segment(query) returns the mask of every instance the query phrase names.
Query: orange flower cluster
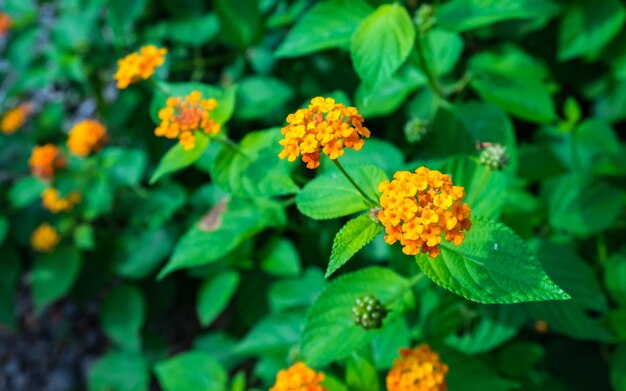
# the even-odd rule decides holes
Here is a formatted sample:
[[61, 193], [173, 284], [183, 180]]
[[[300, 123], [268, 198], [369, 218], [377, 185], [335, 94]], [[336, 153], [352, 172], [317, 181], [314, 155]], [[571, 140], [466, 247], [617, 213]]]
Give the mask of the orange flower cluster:
[[168, 50], [164, 48], [158, 48], [153, 45], [148, 45], [141, 48], [139, 52], [133, 52], [122, 59], [118, 61], [118, 69], [114, 76], [117, 81], [117, 87], [120, 89], [125, 89], [131, 84], [141, 80], [145, 80], [151, 77], [154, 73], [155, 69], [163, 64]]
[[414, 349], [400, 349], [400, 358], [395, 360], [392, 368], [387, 375], [386, 382], [388, 391], [444, 391], [448, 389], [445, 381], [445, 377], [448, 372], [448, 366], [440, 361], [439, 355], [431, 350], [427, 344], [423, 344]]
[[8, 111], [2, 118], [0, 122], [0, 129], [3, 133], [8, 134], [12, 134], [23, 126], [25, 122], [27, 117], [31, 112], [31, 107], [28, 103], [24, 103]]
[[43, 223], [36, 228], [31, 235], [31, 247], [35, 250], [41, 252], [50, 252], [54, 250], [54, 249], [60, 241], [60, 236], [53, 226], [47, 223]]
[[303, 160], [309, 169], [316, 169], [320, 164], [320, 150], [331, 159], [336, 159], [344, 154], [344, 147], [360, 151], [365, 141], [360, 137], [370, 138], [370, 131], [362, 125], [363, 119], [355, 107], [347, 107], [342, 104], [337, 104], [333, 98], [316, 97], [312, 99], [308, 108], [297, 110], [294, 114], [290, 114], [287, 118], [288, 125], [282, 128], [281, 132], [285, 137], [279, 142], [284, 148], [279, 155], [280, 159], [288, 158], [288, 161], [293, 162], [301, 155]]
[[179, 142], [183, 149], [187, 150], [194, 149], [196, 142], [194, 131], [201, 131], [209, 135], [217, 134], [221, 128], [219, 124], [209, 117], [211, 113], [217, 106], [218, 102], [214, 99], [202, 99], [202, 94], [198, 91], [192, 91], [188, 96], [183, 99], [179, 97], [170, 97], [166, 103], [166, 107], [160, 110], [158, 115], [162, 123], [155, 130], [155, 135], [159, 137], [175, 138], [179, 138]]
[[438, 246], [441, 242], [443, 233], [446, 241], [459, 245], [464, 241], [464, 230], [469, 230], [471, 226], [470, 216], [471, 210], [467, 204], [461, 203], [466, 194], [463, 187], [453, 185], [450, 176], [435, 170], [430, 170], [425, 167], [420, 167], [413, 173], [406, 171], [396, 172], [392, 181], [383, 181], [379, 186], [379, 191], [383, 193], [380, 198], [382, 209], [378, 213], [378, 218], [385, 227], [385, 241], [390, 245], [399, 240], [403, 247], [403, 252], [408, 255], [416, 255], [420, 252], [427, 253], [433, 258], [438, 256], [440, 252]]
[[319, 384], [324, 380], [325, 376], [323, 373], [315, 371], [309, 368], [302, 362], [298, 362], [286, 370], [281, 370], [277, 375], [276, 382], [272, 388], [268, 391], [328, 391], [325, 387]]
[[59, 148], [52, 144], [48, 144], [41, 146], [35, 146], [32, 151], [29, 160], [29, 166], [31, 167], [31, 171], [33, 175], [45, 180], [50, 179], [53, 177], [56, 170], [61, 169], [66, 166], [66, 159], [62, 156]]
[[0, 12], [0, 37], [3, 37], [11, 27], [12, 25], [12, 20], [9, 15], [3, 12]]
[[65, 197], [61, 197], [59, 191], [54, 188], [48, 188], [43, 191], [42, 196], [42, 205], [53, 213], [57, 213], [70, 210], [81, 201], [82, 198], [79, 192], [73, 192]]
[[80, 157], [84, 157], [88, 155], [93, 151], [97, 151], [101, 149], [104, 144], [107, 140], [107, 131], [103, 124], [94, 120], [85, 120], [78, 123], [71, 129], [67, 143], [68, 147], [72, 154]]

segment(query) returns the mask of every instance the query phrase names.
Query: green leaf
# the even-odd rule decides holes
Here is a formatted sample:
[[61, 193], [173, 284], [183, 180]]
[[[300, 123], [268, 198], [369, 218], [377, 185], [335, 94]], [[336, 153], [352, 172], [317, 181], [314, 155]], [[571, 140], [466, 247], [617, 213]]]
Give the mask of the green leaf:
[[240, 49], [244, 49], [251, 45], [257, 38], [262, 28], [262, 18], [258, 0], [242, 0], [238, 1], [222, 0], [216, 0], [214, 6], [222, 28], [222, 37], [228, 43]]
[[213, 160], [210, 169], [212, 178], [216, 184], [232, 194], [244, 197], [275, 196], [286, 195], [296, 193], [299, 189], [292, 179], [290, 175], [294, 165], [286, 160], [279, 159], [278, 154], [282, 148], [278, 142], [282, 137], [279, 128], [274, 128], [266, 130], [248, 133], [239, 144], [239, 151], [229, 146], [224, 146]]
[[20, 269], [20, 259], [18, 253], [11, 247], [5, 246], [0, 248], [2, 255], [2, 259], [0, 262], [0, 326], [12, 329], [16, 329], [15, 304], [15, 298], [17, 290], [17, 286]]
[[40, 255], [35, 260], [32, 271], [32, 291], [36, 312], [40, 313], [47, 305], [67, 294], [73, 285], [78, 275], [82, 262], [81, 255], [76, 249], [70, 248], [57, 248], [54, 252]]
[[284, 312], [284, 311], [300, 307], [307, 308], [311, 305], [322, 290], [324, 286], [324, 277], [320, 270], [316, 268], [311, 268], [306, 270], [302, 277], [287, 279], [274, 283], [269, 290], [268, 297], [270, 307], [273, 313]]
[[84, 208], [84, 215], [86, 219], [93, 220], [109, 212], [113, 205], [113, 197], [114, 193], [110, 179], [111, 178], [104, 173], [99, 173], [90, 179], [87, 186], [87, 190], [83, 194], [83, 199], [82, 203]]
[[1, 247], [6, 238], [9, 228], [9, 223], [8, 219], [4, 216], [0, 216], [0, 245]]
[[604, 265], [604, 279], [606, 288], [613, 299], [617, 303], [626, 309], [626, 256], [620, 252], [610, 257]]
[[478, 28], [503, 21], [510, 20], [531, 19], [554, 16], [559, 10], [559, 5], [550, 0], [516, 0], [512, 1], [492, 0], [453, 0], [443, 4], [437, 8], [437, 12], [436, 16], [438, 25], [448, 30], [455, 31], [465, 31]]
[[273, 353], [279, 353], [285, 355], [289, 349], [299, 342], [302, 329], [304, 322], [303, 316], [299, 313], [285, 313], [279, 314], [271, 315], [259, 321], [255, 325], [237, 347], [237, 352], [244, 355], [263, 355]]
[[352, 38], [351, 55], [353, 66], [363, 82], [370, 85], [377, 85], [390, 76], [402, 65], [413, 48], [416, 32], [411, 19], [405, 8], [398, 4], [381, 6], [361, 22]]
[[445, 75], [451, 72], [460, 58], [463, 51], [464, 44], [461, 35], [438, 29], [434, 29], [429, 31], [425, 38], [425, 56], [430, 68], [440, 76]]
[[626, 344], [622, 344], [614, 351], [611, 360], [611, 382], [615, 390], [616, 391], [626, 391]]
[[178, 142], [165, 153], [151, 177], [149, 183], [153, 184], [166, 175], [184, 168], [190, 165], [200, 158], [209, 144], [210, 138], [202, 132], [195, 131], [196, 143], [195, 147], [189, 150], [185, 150]]
[[211, 112], [210, 117], [223, 126], [231, 117], [234, 110], [237, 89], [236, 85], [225, 90], [219, 88], [208, 84], [193, 82], [175, 83], [157, 82], [159, 88], [154, 92], [152, 100], [150, 104], [150, 115], [155, 124], [161, 124], [157, 113], [166, 106], [166, 102], [169, 97], [179, 97], [183, 98], [189, 95], [193, 91], [199, 91], [202, 95], [202, 99], [208, 99], [213, 98], [217, 100], [218, 104], [214, 111]]
[[347, 359], [346, 368], [346, 384], [351, 391], [379, 391], [379, 381], [377, 371], [371, 362], [361, 355], [355, 352]]
[[101, 155], [103, 168], [107, 170], [111, 176], [118, 183], [129, 186], [137, 185], [141, 180], [145, 172], [147, 161], [147, 157], [144, 151], [137, 149], [127, 149], [112, 147], [108, 147], [102, 151]]
[[421, 254], [416, 257], [417, 262], [427, 276], [439, 285], [469, 300], [489, 304], [549, 300], [565, 300], [571, 298], [550, 279], [535, 256], [520, 237], [504, 225], [489, 220], [473, 217], [471, 230], [466, 233], [465, 241], [459, 247], [444, 241], [441, 245], [441, 254], [434, 259], [425, 254]]
[[279, 237], [275, 237], [274, 239], [270, 240], [267, 244], [261, 251], [261, 268], [267, 273], [277, 276], [296, 276], [300, 274], [301, 268], [301, 260], [298, 251], [293, 243], [287, 239]]
[[149, 368], [144, 358], [140, 355], [135, 353], [119, 352], [110, 352], [97, 360], [89, 369], [88, 374], [88, 379], [89, 391], [143, 391], [148, 390], [149, 382]]
[[[240, 80], [237, 92], [237, 109], [234, 113], [236, 118], [246, 120], [260, 120], [268, 118], [274, 119], [278, 113], [284, 113], [285, 104], [292, 98], [294, 92], [291, 86], [276, 78], [265, 76], [250, 76]], [[282, 115], [280, 120], [285, 120]]]
[[93, 228], [88, 224], [83, 224], [76, 226], [73, 233], [74, 243], [77, 248], [83, 250], [90, 250], [94, 248], [96, 244], [94, 237]]
[[595, 0], [580, 0], [573, 3], [568, 9], [564, 16], [560, 27], [558, 57], [562, 61], [568, 60], [578, 57], [596, 57], [602, 48], [607, 44], [618, 34], [626, 19], [626, 10], [622, 2], [618, 0], [604, 0], [601, 5]]
[[378, 370], [386, 370], [392, 366], [393, 362], [397, 357], [399, 349], [405, 347], [410, 346], [410, 342], [411, 338], [410, 331], [405, 318], [401, 317], [388, 323], [381, 331], [371, 342], [371, 351], [374, 364]]
[[[370, 267], [356, 272], [344, 275], [331, 282], [315, 302], [308, 313], [301, 341], [301, 351], [304, 361], [313, 366], [325, 364], [347, 356], [367, 343], [380, 333], [376, 330], [366, 330], [355, 324], [353, 319], [351, 310], [355, 303], [356, 299], [367, 294], [372, 294], [383, 303], [396, 297], [407, 289], [408, 285], [407, 281], [389, 269], [377, 267]], [[391, 307], [388, 319], [392, 318], [395, 311]]]
[[546, 85], [547, 71], [540, 63], [518, 49], [509, 47], [500, 52], [483, 52], [471, 58], [469, 67], [473, 75], [470, 84], [473, 89], [486, 101], [501, 107], [508, 112], [522, 119], [538, 123], [548, 123], [557, 118], [554, 105], [551, 96], [551, 92]]
[[266, 228], [279, 225], [285, 220], [284, 211], [280, 205], [269, 201], [259, 200], [255, 203], [241, 199], [234, 198], [224, 200], [215, 206], [180, 239], [175, 248], [172, 257], [158, 275], [159, 280], [177, 269], [201, 266], [218, 260], [234, 249], [245, 240]]
[[[300, 212], [309, 217], [320, 220], [346, 216], [369, 208], [363, 197], [345, 177], [339, 172], [331, 172], [321, 175], [309, 182], [296, 196], [296, 204]], [[369, 165], [347, 166], [346, 170], [367, 195], [374, 200], [378, 200], [378, 185], [388, 177], [379, 167]]]
[[12, 207], [18, 209], [26, 206], [38, 199], [43, 191], [46, 187], [45, 183], [34, 177], [29, 176], [16, 181], [15, 184], [9, 189], [8, 198]]
[[120, 285], [112, 290], [107, 296], [103, 304], [101, 315], [101, 323], [104, 331], [111, 340], [125, 350], [137, 352], [140, 351], [141, 345], [140, 331], [145, 321], [146, 315], [146, 305], [141, 290], [132, 285]]
[[175, 240], [172, 232], [163, 227], [156, 229], [136, 231], [128, 231], [120, 238], [121, 242], [114, 256], [115, 263], [114, 264], [115, 270], [120, 276], [131, 279], [141, 279], [146, 277], [151, 274], [166, 257], [169, 256], [174, 246]]
[[500, 377], [495, 371], [480, 360], [474, 357], [467, 356], [448, 348], [436, 349], [441, 356], [441, 361], [447, 364], [451, 369], [446, 379], [447, 384], [450, 390], [460, 389], [466, 391], [480, 391], [484, 390], [497, 391], [508, 391], [521, 388], [518, 382]]
[[217, 275], [206, 280], [201, 286], [198, 291], [198, 296], [196, 310], [202, 326], [209, 326], [221, 312], [225, 309], [236, 290], [240, 280], [239, 274], [235, 271], [224, 271]]
[[369, 4], [361, 0], [337, 0], [333, 1], [323, 1], [313, 6], [306, 14], [301, 17], [275, 52], [277, 57], [296, 57], [331, 48], [349, 49], [351, 42], [352, 35], [363, 19], [374, 10]]
[[[374, 165], [380, 167], [391, 177], [398, 169], [398, 168], [404, 164], [404, 156], [402, 152], [394, 143], [378, 138], [373, 137], [366, 140], [361, 150], [357, 151], [350, 149], [345, 150], [345, 154], [340, 158], [343, 165], [347, 166], [362, 165]], [[339, 173], [338, 168], [328, 159], [324, 155], [322, 163], [318, 169], [321, 173], [334, 172]]]
[[334, 240], [330, 260], [325, 277], [327, 278], [348, 261], [363, 247], [373, 240], [383, 229], [382, 225], [373, 221], [368, 212], [347, 222], [337, 234]]
[[190, 15], [186, 17], [173, 20], [166, 20], [157, 24], [150, 28], [146, 29], [146, 35], [148, 39], [152, 39], [160, 41], [169, 40], [177, 43], [194, 47], [199, 47], [204, 45], [215, 39], [220, 29], [219, 21], [215, 13], [207, 13], [203, 15]]
[[222, 391], [226, 390], [227, 376], [226, 370], [210, 355], [206, 353], [197, 351], [189, 351], [155, 364], [154, 371], [159, 383], [164, 391]]
[[603, 182], [596, 181], [592, 182], [586, 179], [581, 178], [574, 174], [559, 177], [546, 182], [543, 194], [548, 206], [550, 224], [557, 229], [577, 235], [588, 236], [602, 231], [611, 226], [623, 208], [623, 192], [616, 188]]

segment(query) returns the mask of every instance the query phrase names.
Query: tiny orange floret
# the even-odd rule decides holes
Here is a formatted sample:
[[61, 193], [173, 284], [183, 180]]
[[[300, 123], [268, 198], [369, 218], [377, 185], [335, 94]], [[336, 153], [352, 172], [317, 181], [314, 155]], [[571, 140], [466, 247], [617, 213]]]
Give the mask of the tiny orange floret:
[[403, 252], [408, 255], [416, 255], [420, 253], [428, 253], [430, 257], [434, 258], [438, 256], [441, 250], [438, 245], [442, 242], [442, 238], [459, 246], [464, 240], [465, 232], [471, 228], [470, 207], [462, 202], [465, 196], [463, 187], [453, 185], [451, 178], [438, 171], [420, 167], [413, 173], [406, 171], [396, 172], [392, 181], [384, 181], [379, 184], [381, 209], [378, 213], [377, 217], [384, 226], [386, 233], [385, 240], [389, 245], [399, 241], [403, 247]]
[[159, 137], [174, 138], [179, 138], [179, 144], [186, 150], [194, 149], [196, 143], [195, 131], [200, 131], [208, 135], [217, 135], [221, 129], [221, 125], [211, 118], [211, 114], [218, 104], [217, 100], [212, 98], [208, 99], [202, 99], [202, 94], [198, 91], [192, 91], [186, 98], [174, 97], [167, 98], [166, 106], [159, 111], [158, 115], [161, 122], [159, 126], [155, 129], [155, 135]]
[[56, 146], [52, 144], [46, 144], [42, 146], [35, 146], [32, 151], [29, 160], [29, 164], [32, 174], [40, 179], [47, 180], [51, 179], [56, 171], [65, 167], [66, 165], [66, 160], [62, 155], [60, 149]]
[[288, 125], [282, 128], [281, 132], [285, 137], [278, 142], [284, 147], [279, 154], [279, 158], [294, 162], [299, 156], [309, 169], [316, 169], [320, 164], [321, 152], [334, 160], [344, 155], [346, 148], [360, 150], [364, 143], [363, 138], [370, 138], [370, 132], [366, 127], [362, 126], [363, 118], [354, 107], [347, 107], [342, 104], [337, 104], [333, 98], [316, 97], [311, 100], [311, 104], [305, 109], [300, 109], [286, 118]]
[[280, 370], [277, 375], [275, 385], [268, 391], [328, 391], [327, 388], [320, 384], [326, 376], [321, 372], [317, 372], [306, 366], [303, 362], [298, 362], [286, 370]]
[[23, 103], [21, 104], [5, 113], [5, 114], [0, 121], [0, 129], [3, 133], [7, 134], [11, 134], [15, 132], [21, 128], [25, 123], [28, 116], [32, 110], [31, 106], [27, 103]]
[[76, 124], [70, 131], [67, 143], [69, 149], [71, 153], [77, 156], [82, 157], [88, 156], [91, 153], [101, 149], [108, 139], [107, 131], [104, 125], [98, 121], [94, 120], [85, 120]]
[[154, 74], [155, 70], [165, 62], [165, 57], [167, 53], [167, 49], [163, 48], [159, 48], [153, 45], [148, 45], [143, 47], [137, 52], [131, 53], [118, 61], [118, 69], [114, 76], [117, 81], [117, 87], [120, 89], [125, 89], [131, 84], [141, 80], [145, 80], [149, 78]]
[[427, 344], [422, 344], [416, 348], [412, 349], [402, 348], [399, 352], [401, 357], [395, 360], [392, 368], [389, 372], [386, 379], [387, 391], [443, 391], [447, 390], [447, 386], [445, 378], [449, 370], [448, 366], [440, 361], [439, 353], [433, 352]]

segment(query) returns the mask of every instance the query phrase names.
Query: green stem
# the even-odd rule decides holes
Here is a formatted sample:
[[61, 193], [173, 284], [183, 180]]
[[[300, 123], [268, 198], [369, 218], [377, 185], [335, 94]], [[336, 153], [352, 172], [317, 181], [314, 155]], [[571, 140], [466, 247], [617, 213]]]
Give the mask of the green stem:
[[382, 304], [386, 307], [392, 304], [396, 301], [404, 296], [408, 290], [412, 289], [412, 287], [418, 283], [424, 277], [425, 277], [424, 273], [420, 272], [412, 277], [408, 282], [406, 286], [400, 291]]
[[248, 154], [241, 150], [237, 144], [226, 136], [224, 135], [219, 136], [221, 137], [214, 137], [213, 140], [222, 144], [223, 145], [228, 147], [232, 149], [236, 152], [249, 159], [252, 157], [248, 155]]
[[479, 183], [476, 191], [472, 193], [472, 197], [467, 202], [470, 206], [476, 201], [478, 197], [484, 189], [484, 188], [488, 181], [491, 175], [491, 169], [484, 167], [485, 171]]
[[429, 84], [432, 90], [436, 93], [439, 98], [444, 99], [445, 95], [440, 85], [438, 80], [428, 65], [422, 44], [422, 37], [418, 36], [416, 39], [416, 47], [419, 60], [421, 64], [422, 69], [426, 75]]
[[370, 198], [354, 180], [347, 172], [338, 160], [339, 159], [330, 159], [348, 180], [352, 185], [364, 198], [367, 204], [372, 208], [378, 206], [377, 202], [376, 202]]
[[597, 237], [597, 242], [598, 258], [600, 265], [606, 264], [605, 263], [607, 259], [608, 255], [608, 253], [606, 239], [603, 233], [599, 233]]
[[163, 95], [167, 97], [171, 96], [170, 95], [170, 92], [168, 91], [161, 85], [155, 80], [153, 78], [149, 78], [151, 79], [148, 79], [151, 85], [159, 92]]

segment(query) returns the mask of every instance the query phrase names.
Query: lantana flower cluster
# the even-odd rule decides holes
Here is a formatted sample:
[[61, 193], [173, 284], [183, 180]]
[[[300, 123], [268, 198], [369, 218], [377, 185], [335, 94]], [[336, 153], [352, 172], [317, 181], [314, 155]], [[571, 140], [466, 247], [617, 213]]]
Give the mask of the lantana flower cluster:
[[81, 201], [82, 197], [79, 192], [72, 192], [66, 196], [62, 197], [58, 189], [52, 188], [46, 188], [42, 193], [42, 205], [47, 209], [53, 213], [58, 213], [70, 210]]
[[279, 143], [285, 148], [278, 154], [281, 159], [287, 158], [291, 163], [302, 155], [302, 161], [306, 163], [308, 169], [316, 169], [320, 164], [321, 151], [331, 159], [336, 159], [344, 154], [344, 148], [360, 150], [365, 142], [361, 137], [370, 138], [370, 131], [362, 125], [363, 119], [355, 107], [347, 107], [342, 104], [337, 104], [333, 98], [316, 97], [312, 99], [308, 108], [298, 110], [287, 117], [288, 125], [280, 129], [284, 137]]
[[151, 77], [154, 73], [155, 69], [163, 64], [168, 50], [164, 48], [159, 48], [153, 45], [148, 45], [143, 47], [137, 52], [130, 53], [122, 59], [118, 60], [118, 69], [114, 76], [117, 81], [117, 87], [120, 89], [125, 89], [131, 84], [141, 80], [145, 80]]
[[447, 387], [445, 379], [449, 369], [448, 366], [440, 361], [439, 353], [433, 352], [427, 344], [423, 344], [413, 349], [400, 349], [400, 358], [395, 360], [392, 368], [389, 372], [386, 379], [387, 391], [445, 391]]
[[32, 109], [30, 105], [26, 103], [23, 103], [5, 113], [0, 122], [0, 129], [3, 133], [7, 134], [11, 134], [15, 132], [23, 126], [29, 114], [31, 113]]
[[72, 154], [81, 157], [87, 156], [92, 152], [100, 150], [108, 138], [106, 129], [104, 125], [98, 121], [94, 120], [85, 120], [78, 123], [71, 129], [67, 143], [68, 147]]
[[60, 241], [60, 236], [54, 227], [47, 223], [43, 223], [35, 229], [31, 235], [31, 245], [34, 250], [41, 252], [50, 252], [54, 250], [54, 249]]
[[426, 253], [433, 258], [438, 256], [441, 250], [438, 246], [442, 240], [442, 234], [446, 241], [459, 245], [464, 241], [464, 232], [471, 228], [470, 214], [472, 209], [466, 204], [462, 203], [465, 196], [464, 188], [460, 186], [454, 186], [449, 175], [445, 175], [436, 170], [431, 170], [425, 167], [420, 167], [413, 173], [406, 171], [400, 171], [395, 173], [393, 180], [381, 182], [379, 186], [381, 208], [377, 216], [384, 226], [386, 234], [385, 240], [389, 245], [399, 241], [403, 247], [403, 252], [408, 255], [416, 255], [421, 252]]
[[327, 388], [320, 384], [325, 379], [325, 375], [321, 372], [317, 372], [306, 366], [303, 362], [298, 362], [286, 370], [281, 370], [277, 375], [276, 382], [272, 388], [268, 391], [328, 391]]
[[216, 99], [202, 99], [202, 94], [198, 91], [192, 91], [186, 98], [174, 97], [169, 98], [166, 103], [166, 107], [160, 110], [158, 114], [161, 124], [155, 130], [155, 135], [160, 137], [175, 138], [179, 138], [179, 142], [183, 149], [188, 150], [193, 149], [196, 144], [196, 138], [193, 131], [200, 131], [210, 135], [214, 135], [220, 132], [221, 127], [216, 121], [211, 118], [211, 112], [217, 107], [218, 103]]
[[42, 146], [35, 146], [32, 151], [29, 160], [29, 164], [32, 174], [40, 179], [47, 180], [51, 179], [56, 171], [65, 167], [67, 162], [61, 153], [60, 149], [56, 146], [52, 144], [46, 144]]

